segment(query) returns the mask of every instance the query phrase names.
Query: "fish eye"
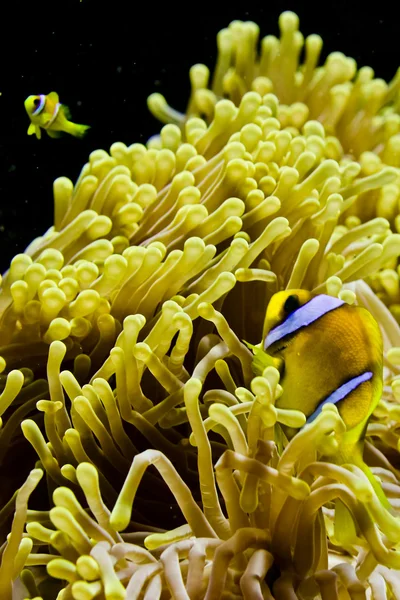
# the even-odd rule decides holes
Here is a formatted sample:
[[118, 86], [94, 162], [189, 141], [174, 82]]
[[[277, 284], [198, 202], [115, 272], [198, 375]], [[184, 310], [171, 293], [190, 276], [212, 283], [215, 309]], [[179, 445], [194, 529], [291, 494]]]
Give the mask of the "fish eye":
[[39, 98], [35, 98], [33, 101], [33, 105], [36, 107], [40, 104], [40, 100]]
[[293, 312], [300, 307], [300, 303], [299, 298], [297, 295], [290, 295], [286, 300], [283, 307], [286, 314], [289, 314]]

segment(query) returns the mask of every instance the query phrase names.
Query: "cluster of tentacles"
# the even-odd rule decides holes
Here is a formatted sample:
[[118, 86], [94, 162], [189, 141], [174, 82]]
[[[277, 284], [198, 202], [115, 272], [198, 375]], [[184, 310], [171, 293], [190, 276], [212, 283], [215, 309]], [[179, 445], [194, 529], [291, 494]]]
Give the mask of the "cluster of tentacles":
[[[263, 37], [258, 53], [258, 26], [236, 21], [218, 35], [218, 59], [210, 88], [208, 68], [196, 64], [191, 71], [192, 92], [186, 114], [177, 113], [160, 95], [149, 96], [149, 107], [166, 125], [146, 145], [114, 143], [109, 152], [94, 150], [75, 185], [65, 177], [54, 181], [55, 225], [13, 260], [2, 281], [0, 295], [0, 470], [1, 598], [5, 600], [161, 600], [274, 599], [400, 599], [400, 476], [399, 466], [400, 364], [399, 204], [400, 196], [400, 71], [390, 84], [375, 78], [372, 70], [337, 52], [318, 67], [322, 40], [315, 34], [304, 40], [293, 12], [280, 17], [281, 38]], [[368, 427], [365, 458], [380, 481], [393, 510], [384, 509], [365, 475], [353, 465], [338, 466], [319, 457], [335, 456], [345, 427], [335, 407], [328, 404], [313, 423], [306, 426], [303, 412], [274, 406], [282, 390], [278, 372], [269, 366], [260, 377], [253, 377], [251, 352], [243, 342], [259, 343], [268, 300], [280, 289], [302, 287], [366, 306], [381, 325], [385, 347], [384, 393]], [[288, 444], [280, 425], [300, 430]], [[338, 511], [348, 519], [346, 528], [338, 527]], [[304, 45], [304, 63], [298, 63]]]

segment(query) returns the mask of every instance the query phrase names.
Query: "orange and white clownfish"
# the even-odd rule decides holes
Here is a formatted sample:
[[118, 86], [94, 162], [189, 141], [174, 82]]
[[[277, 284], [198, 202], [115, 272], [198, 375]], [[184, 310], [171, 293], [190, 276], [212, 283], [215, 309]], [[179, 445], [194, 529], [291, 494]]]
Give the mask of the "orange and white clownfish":
[[[308, 291], [299, 289], [280, 291], [272, 297], [266, 311], [261, 348], [254, 348], [253, 370], [260, 375], [267, 365], [275, 366], [280, 372], [283, 392], [276, 402], [278, 408], [301, 410], [307, 416], [307, 424], [314, 420], [326, 403], [334, 403], [346, 427], [335, 461], [339, 463], [351, 463], [360, 467], [367, 476], [383, 503], [389, 505], [380, 486], [363, 459], [363, 441], [369, 418], [380, 400], [383, 387], [383, 343], [378, 324], [369, 312], [362, 307], [349, 305], [338, 298], [323, 294], [313, 295]], [[287, 429], [289, 439], [295, 432]]]

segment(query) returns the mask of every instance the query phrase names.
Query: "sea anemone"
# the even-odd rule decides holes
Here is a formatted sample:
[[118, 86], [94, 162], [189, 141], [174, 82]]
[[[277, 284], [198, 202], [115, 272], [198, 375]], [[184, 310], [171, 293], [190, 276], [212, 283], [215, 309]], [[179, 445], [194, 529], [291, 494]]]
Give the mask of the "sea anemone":
[[[13, 260], [2, 281], [0, 297], [0, 386], [1, 536], [0, 597], [5, 600], [118, 600], [319, 599], [400, 598], [400, 483], [399, 458], [400, 344], [399, 223], [400, 171], [400, 72], [389, 85], [339, 52], [329, 55], [323, 67], [317, 67], [322, 40], [314, 34], [305, 40], [305, 61], [298, 64], [303, 42], [296, 15], [286, 12], [280, 16], [281, 38], [265, 37], [257, 53], [258, 26], [236, 21], [218, 35], [218, 59], [210, 90], [208, 68], [198, 64], [191, 69], [192, 91], [186, 115], [173, 110], [159, 94], [149, 97], [149, 107], [166, 125], [146, 145], [117, 143], [91, 154], [75, 185], [66, 177], [54, 181], [54, 226]], [[354, 465], [337, 466], [333, 460], [346, 427], [334, 406], [328, 404], [309, 426], [302, 411], [276, 408], [275, 401], [282, 392], [278, 371], [270, 367], [254, 378], [251, 353], [244, 341], [260, 342], [266, 306], [276, 290], [301, 287], [365, 306], [381, 325], [384, 342], [384, 392], [369, 424], [364, 458], [380, 481], [392, 510], [383, 507], [366, 476]], [[281, 425], [300, 430], [288, 444]]]

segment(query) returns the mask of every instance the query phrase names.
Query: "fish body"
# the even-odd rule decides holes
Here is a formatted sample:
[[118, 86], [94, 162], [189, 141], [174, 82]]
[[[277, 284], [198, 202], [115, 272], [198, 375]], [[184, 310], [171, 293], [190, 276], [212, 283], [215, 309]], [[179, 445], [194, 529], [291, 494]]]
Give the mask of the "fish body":
[[24, 103], [26, 111], [31, 121], [27, 133], [32, 136], [34, 133], [39, 140], [41, 137], [41, 129], [44, 129], [50, 137], [56, 138], [61, 136], [63, 132], [67, 133], [76, 137], [83, 137], [90, 126], [76, 124], [69, 120], [70, 114], [68, 107], [60, 103], [58, 95], [55, 91], [47, 95], [32, 95], [27, 98]]
[[[363, 440], [369, 419], [381, 397], [383, 386], [383, 343], [378, 324], [367, 310], [358, 306], [351, 306], [337, 298], [322, 294], [314, 296], [305, 290], [286, 290], [273, 295], [267, 309], [263, 334], [262, 351], [256, 352], [254, 365], [259, 373], [262, 365], [270, 364], [277, 367], [281, 373], [282, 394], [275, 403], [278, 408], [301, 410], [306, 415], [308, 423], [314, 420], [326, 402], [334, 403], [346, 427], [335, 462], [355, 464], [363, 470], [384, 503], [382, 490], [363, 460]], [[296, 431], [286, 429], [287, 438], [292, 437]]]

